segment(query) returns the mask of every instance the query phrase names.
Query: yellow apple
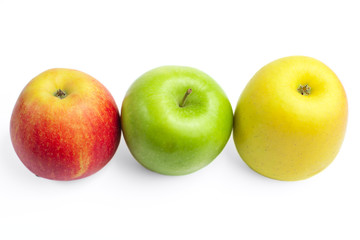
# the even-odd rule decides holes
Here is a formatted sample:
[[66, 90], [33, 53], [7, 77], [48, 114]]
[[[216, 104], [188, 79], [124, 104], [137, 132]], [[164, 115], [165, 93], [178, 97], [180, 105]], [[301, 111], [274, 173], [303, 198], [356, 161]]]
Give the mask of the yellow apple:
[[320, 61], [309, 57], [299, 56], [294, 56], [279, 59], [268, 64], [258, 71], [249, 82], [241, 95], [236, 108], [234, 118], [234, 130], [233, 134], [236, 147], [241, 157], [250, 168], [267, 177], [275, 179], [291, 181], [305, 179], [314, 175], [326, 168], [336, 156], [342, 144], [346, 128], [348, 111], [346, 94], [341, 83], [333, 71]]

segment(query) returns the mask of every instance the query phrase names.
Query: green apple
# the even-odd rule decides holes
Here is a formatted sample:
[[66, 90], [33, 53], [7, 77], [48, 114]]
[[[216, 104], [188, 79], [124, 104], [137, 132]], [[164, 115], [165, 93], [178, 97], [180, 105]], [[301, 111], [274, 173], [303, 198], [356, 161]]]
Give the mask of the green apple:
[[235, 111], [233, 136], [238, 151], [242, 158], [252, 169], [265, 176], [280, 180], [299, 180], [308, 178], [321, 171], [331, 163], [337, 154], [343, 141], [347, 122], [347, 115], [348, 111], [346, 95], [343, 86], [333, 71], [320, 61], [309, 57], [295, 56], [279, 59], [270, 63], [258, 71], [246, 86], [239, 100]]
[[225, 146], [231, 134], [233, 118], [232, 108], [226, 95], [217, 83], [208, 75], [194, 68], [178, 66], [164, 66], [152, 70], [139, 77], [128, 90], [123, 102], [121, 112], [121, 120], [124, 137], [130, 151], [136, 160], [145, 167], [156, 172], [167, 175], [185, 175], [201, 169], [215, 159]]

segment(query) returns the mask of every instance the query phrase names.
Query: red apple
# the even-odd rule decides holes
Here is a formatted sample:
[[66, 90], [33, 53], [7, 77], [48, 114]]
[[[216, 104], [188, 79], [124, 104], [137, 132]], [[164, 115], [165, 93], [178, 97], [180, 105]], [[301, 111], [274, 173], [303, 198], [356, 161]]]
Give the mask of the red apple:
[[10, 126], [10, 131], [12, 143], [18, 156], [25, 166], [37, 176], [57, 180], [70, 180], [83, 178], [96, 172], [106, 165], [113, 156], [119, 144], [121, 131], [119, 111], [113, 98], [109, 92], [102, 84], [92, 77], [82, 72], [68, 69], [51, 69], [42, 73], [29, 82], [20, 94], [13, 111]]

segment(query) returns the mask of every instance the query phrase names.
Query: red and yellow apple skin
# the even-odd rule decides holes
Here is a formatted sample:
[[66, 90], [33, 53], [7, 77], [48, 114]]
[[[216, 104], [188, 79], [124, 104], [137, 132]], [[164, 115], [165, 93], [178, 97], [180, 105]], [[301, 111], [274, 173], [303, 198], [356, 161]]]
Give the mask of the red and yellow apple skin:
[[[106, 165], [113, 156], [119, 144], [121, 132], [119, 111], [113, 98], [109, 92], [102, 84], [92, 77], [82, 72], [68, 69], [51, 69], [42, 73], [29, 82], [20, 95], [13, 110], [10, 125], [10, 133], [13, 146], [19, 158], [29, 170], [39, 177], [56, 180], [72, 180], [86, 177], [96, 172]], [[66, 95], [60, 97], [59, 89]]]

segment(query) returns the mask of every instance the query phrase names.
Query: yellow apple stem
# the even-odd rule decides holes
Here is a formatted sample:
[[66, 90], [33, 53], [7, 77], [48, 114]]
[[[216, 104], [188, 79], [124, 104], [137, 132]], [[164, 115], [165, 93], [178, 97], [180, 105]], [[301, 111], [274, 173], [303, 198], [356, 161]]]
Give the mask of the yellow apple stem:
[[307, 84], [305, 85], [301, 85], [301, 83], [297, 90], [301, 95], [310, 95], [311, 91], [311, 87]]
[[61, 99], [65, 98], [67, 95], [65, 92], [60, 89], [59, 88], [55, 94], [55, 96]]
[[189, 90], [188, 88], [184, 96], [180, 105], [178, 106], [183, 107], [184, 107], [186, 101], [188, 96], [192, 93], [192, 89], [189, 88]]

